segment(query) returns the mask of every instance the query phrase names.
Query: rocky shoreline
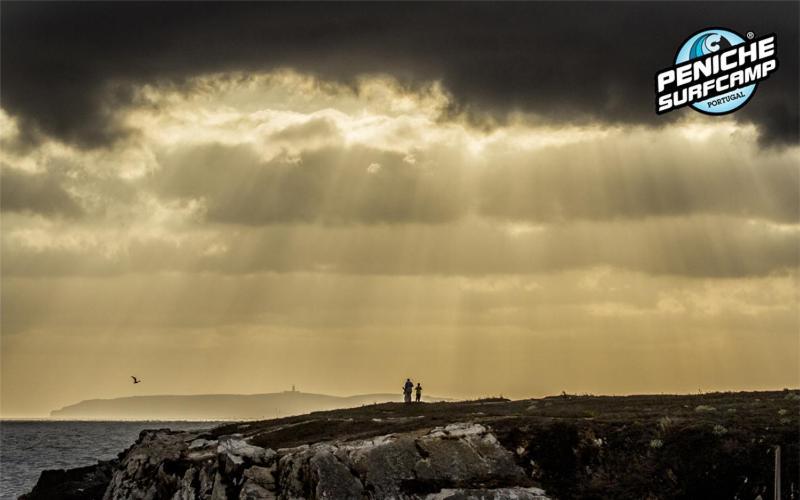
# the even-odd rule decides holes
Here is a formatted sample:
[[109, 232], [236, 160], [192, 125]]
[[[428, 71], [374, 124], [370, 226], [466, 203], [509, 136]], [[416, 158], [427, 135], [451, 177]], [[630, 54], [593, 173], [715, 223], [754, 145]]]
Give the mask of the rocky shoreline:
[[536, 488], [510, 451], [503, 448], [487, 427], [473, 423], [456, 423], [430, 430], [384, 435], [369, 439], [344, 442], [327, 442], [275, 450], [252, 445], [242, 433], [217, 436], [202, 433], [174, 432], [168, 429], [143, 431], [135, 444], [114, 461], [69, 471], [45, 473], [31, 493], [22, 497], [29, 500], [43, 498], [101, 498], [109, 500], [170, 498], [175, 499], [240, 499], [244, 500], [300, 498], [338, 499], [371, 497], [439, 500], [473, 498], [495, 499], [547, 500], [543, 490]]
[[25, 500], [148, 499], [338, 499], [359, 498], [433, 499], [664, 498], [754, 498], [770, 488], [774, 472], [772, 449], [782, 447], [783, 488], [787, 497], [800, 486], [800, 419], [798, 391], [751, 392], [683, 396], [632, 396], [628, 397], [564, 396], [522, 401], [494, 400], [406, 405], [389, 403], [255, 422], [229, 424], [206, 431], [147, 430], [115, 460], [65, 471], [45, 471]]

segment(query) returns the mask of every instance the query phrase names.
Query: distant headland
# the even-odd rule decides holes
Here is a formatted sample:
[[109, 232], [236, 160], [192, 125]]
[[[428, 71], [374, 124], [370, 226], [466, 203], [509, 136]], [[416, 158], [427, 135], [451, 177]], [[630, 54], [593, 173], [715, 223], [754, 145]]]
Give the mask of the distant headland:
[[[369, 404], [402, 401], [402, 394], [391, 394], [385, 393], [354, 395], [345, 397], [301, 392], [295, 390], [272, 393], [242, 395], [234, 394], [180, 395], [159, 395], [137, 396], [108, 399], [91, 399], [51, 411], [50, 417], [60, 419], [115, 420], [246, 420], [276, 418], [318, 411], [357, 407]], [[447, 398], [425, 396], [423, 400], [427, 402], [450, 401]]]

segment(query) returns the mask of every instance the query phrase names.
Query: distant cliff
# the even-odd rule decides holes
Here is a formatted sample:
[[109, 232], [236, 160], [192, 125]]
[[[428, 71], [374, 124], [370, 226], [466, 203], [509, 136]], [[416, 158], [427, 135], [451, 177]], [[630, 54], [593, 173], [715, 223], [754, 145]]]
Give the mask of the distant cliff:
[[[242, 420], [265, 419], [295, 415], [317, 411], [356, 407], [369, 404], [399, 401], [403, 398], [401, 394], [370, 394], [342, 397], [293, 391], [247, 395], [221, 394], [201, 395], [162, 395], [86, 400], [51, 412], [51, 417], [63, 419], [152, 420]], [[425, 401], [446, 401], [446, 398], [423, 397]]]

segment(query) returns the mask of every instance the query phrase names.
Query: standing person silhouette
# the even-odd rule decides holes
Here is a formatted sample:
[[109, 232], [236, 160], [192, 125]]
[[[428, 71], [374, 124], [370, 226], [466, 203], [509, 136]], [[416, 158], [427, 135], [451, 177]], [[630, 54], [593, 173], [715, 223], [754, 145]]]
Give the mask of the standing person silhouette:
[[411, 403], [411, 397], [414, 386], [410, 379], [411, 378], [407, 378], [403, 388], [404, 398], [404, 402], [407, 403]]
[[418, 382], [416, 388], [415, 387], [416, 395], [416, 402], [420, 402], [423, 388], [422, 389], [421, 383]]

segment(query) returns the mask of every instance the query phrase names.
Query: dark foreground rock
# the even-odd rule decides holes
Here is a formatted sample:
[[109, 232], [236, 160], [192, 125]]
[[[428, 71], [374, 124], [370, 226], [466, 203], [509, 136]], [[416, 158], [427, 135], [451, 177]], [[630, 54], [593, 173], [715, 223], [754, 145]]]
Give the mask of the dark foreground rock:
[[33, 490], [21, 498], [42, 499], [49, 498], [68, 500], [76, 500], [90, 498], [102, 498], [113, 475], [115, 462], [100, 462], [96, 465], [65, 470], [47, 470], [43, 472]]
[[415, 405], [385, 404], [258, 422], [230, 424], [205, 432], [142, 431], [137, 442], [113, 461], [79, 469], [45, 472], [27, 499], [278, 499], [301, 498], [339, 499], [382, 498], [415, 499], [678, 498], [771, 498], [774, 445], [781, 445], [784, 498], [799, 490], [800, 397], [795, 390], [757, 393], [726, 393], [690, 396], [645, 396], [619, 397], [567, 396], [521, 401], [493, 400]]
[[[215, 437], [207, 434], [162, 430], [142, 432], [138, 440], [96, 481], [92, 474], [100, 476], [92, 467], [57, 473], [46, 473], [28, 498], [101, 498], [109, 500], [138, 499], [269, 499], [304, 498], [337, 499], [383, 498], [430, 499], [512, 498], [536, 500], [548, 500], [542, 490], [533, 486], [533, 482], [517, 463], [513, 454], [502, 446], [488, 428], [480, 424], [462, 423], [421, 431], [385, 435], [363, 440], [319, 443], [275, 450], [252, 445], [242, 433]], [[82, 479], [91, 482], [92, 488], [76, 488]], [[71, 485], [68, 489], [48, 488], [49, 484], [57, 487], [60, 479], [70, 481], [61, 483], [62, 488]]]

